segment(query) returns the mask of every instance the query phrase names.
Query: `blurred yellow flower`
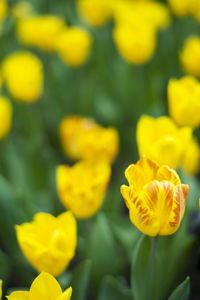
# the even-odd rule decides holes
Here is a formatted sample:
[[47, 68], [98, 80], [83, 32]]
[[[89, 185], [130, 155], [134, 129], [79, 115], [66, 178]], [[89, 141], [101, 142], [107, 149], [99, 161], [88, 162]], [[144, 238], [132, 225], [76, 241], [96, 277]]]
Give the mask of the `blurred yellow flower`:
[[63, 204], [69, 209], [70, 209], [77, 218], [86, 218], [90, 217], [96, 213], [101, 207], [106, 190], [111, 174], [111, 169], [109, 165], [105, 162], [98, 162], [80, 161], [71, 167], [62, 165], [57, 168], [57, 187], [59, 196]]
[[80, 14], [86, 22], [87, 22], [93, 26], [98, 26], [96, 27], [103, 25], [111, 16], [112, 8], [112, 4], [113, 0], [78, 0], [78, 10]]
[[132, 223], [142, 232], [150, 236], [165, 235], [170, 235], [176, 232], [179, 227], [184, 214], [186, 201], [189, 189], [189, 185], [182, 184], [177, 173], [175, 171], [164, 165], [160, 166], [154, 162], [146, 158], [142, 158], [135, 164], [130, 165], [124, 172], [130, 186], [122, 185], [121, 188], [121, 192], [124, 198], [126, 205], [129, 210], [129, 216]]
[[104, 128], [94, 122], [94, 120], [87, 118], [83, 118], [76, 116], [70, 116], [63, 119], [60, 126], [60, 132], [61, 140], [63, 147], [64, 151], [71, 157], [76, 159], [80, 159], [97, 160], [102, 159], [106, 160], [110, 163], [112, 163], [116, 157], [118, 152], [119, 146], [119, 137], [117, 131], [113, 127]]
[[200, 37], [196, 36], [190, 36], [185, 42], [183, 48], [180, 53], [180, 60], [183, 68], [186, 73], [196, 76], [200, 76]]
[[2, 299], [2, 283], [3, 283], [1, 279], [0, 281], [0, 300]]
[[185, 76], [180, 79], [170, 79], [168, 86], [168, 95], [169, 111], [171, 116], [176, 122], [179, 125], [185, 126], [186, 125], [192, 126], [196, 126], [200, 125], [200, 83], [195, 77], [191, 76]]
[[70, 300], [72, 293], [72, 288], [70, 287], [63, 292], [59, 284], [55, 278], [51, 275], [45, 272], [41, 272], [35, 279], [32, 284], [30, 288], [30, 291], [20, 291], [12, 292], [9, 297], [8, 295], [7, 298], [9, 300], [51, 300], [49, 299], [56, 300]]
[[194, 1], [192, 0], [168, 0], [168, 2], [172, 11], [175, 15], [179, 17], [183, 17], [189, 14], [190, 14], [191, 6], [191, 1]]
[[68, 65], [72, 67], [76, 67], [82, 65], [87, 59], [89, 55], [91, 49], [92, 39], [91, 35], [87, 31], [80, 27], [67, 27], [62, 31], [61, 31], [56, 40], [56, 49], [62, 58]]
[[143, 22], [143, 20], [135, 19], [131, 25], [124, 24], [120, 24], [116, 25], [113, 31], [113, 37], [117, 48], [121, 56], [126, 60], [131, 63], [138, 65], [146, 63], [152, 57], [155, 50], [156, 42], [156, 32], [154, 26], [152, 26], [147, 22]]
[[33, 221], [29, 223], [25, 223], [21, 225], [17, 225], [16, 228], [17, 239], [20, 246], [25, 256], [34, 267], [40, 272], [44, 271], [49, 273], [55, 276], [59, 276], [66, 268], [74, 256], [77, 242], [77, 232], [76, 221], [71, 212], [69, 211], [59, 215], [57, 218], [50, 214], [44, 213], [37, 213], [34, 217]]
[[8, 8], [6, 0], [0, 0], [0, 24], [2, 22], [5, 17], [7, 13]]
[[191, 12], [195, 19], [199, 22], [200, 22], [200, 0], [191, 0]]
[[183, 154], [184, 148], [188, 142], [191, 137], [192, 133], [192, 129], [189, 127], [178, 128], [171, 118], [167, 117], [161, 117], [156, 119], [149, 116], [143, 115], [139, 120], [137, 126], [136, 132], [137, 138], [137, 143], [140, 156], [144, 155], [155, 161], [160, 164], [164, 164], [174, 169], [176, 169], [180, 164], [181, 158]]
[[169, 24], [170, 20], [170, 16], [169, 11], [166, 5], [153, 1], [127, 1], [121, 0], [114, 4], [114, 17], [117, 24], [123, 24], [130, 25], [135, 24], [136, 20], [139, 20], [148, 24], [156, 29], [160, 29], [164, 28]]
[[11, 94], [15, 100], [23, 101], [28, 102], [33, 102], [37, 100], [41, 96], [43, 88], [43, 67], [41, 62], [36, 56], [29, 52], [20, 51], [10, 55], [3, 61], [2, 72], [8, 89]]
[[51, 15], [43, 15], [41, 16], [31, 16], [23, 18], [20, 18], [17, 22], [16, 32], [18, 37], [21, 42], [22, 43], [29, 46], [35, 46], [43, 50], [50, 51], [56, 50], [55, 49], [55, 42], [58, 34], [60, 33], [64, 26], [64, 20], [61, 18], [57, 16]]
[[200, 148], [197, 140], [193, 137], [192, 137], [186, 146], [184, 150], [182, 159], [181, 164], [181, 165], [185, 171], [189, 174], [193, 175], [196, 174], [199, 169], [200, 157]]
[[11, 127], [12, 115], [12, 108], [11, 104], [8, 99], [2, 96], [0, 96], [0, 139], [4, 138], [9, 132]]
[[23, 18], [29, 16], [33, 13], [33, 7], [30, 2], [26, 1], [20, 1], [16, 3], [12, 8], [12, 14], [14, 17], [18, 19], [19, 18]]

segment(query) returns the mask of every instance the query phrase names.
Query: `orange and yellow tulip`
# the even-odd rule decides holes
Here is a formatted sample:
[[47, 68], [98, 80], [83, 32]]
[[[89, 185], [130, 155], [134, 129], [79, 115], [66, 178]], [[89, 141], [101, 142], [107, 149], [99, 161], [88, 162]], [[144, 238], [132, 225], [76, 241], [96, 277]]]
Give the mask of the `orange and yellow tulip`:
[[129, 210], [129, 216], [131, 221], [140, 231], [149, 236], [166, 235], [171, 235], [177, 231], [184, 215], [186, 201], [189, 189], [189, 186], [181, 183], [180, 179], [176, 172], [165, 165], [160, 166], [148, 158], [143, 157], [135, 164], [130, 165], [124, 172], [130, 186], [122, 185], [121, 188], [121, 192], [125, 200], [126, 205]]

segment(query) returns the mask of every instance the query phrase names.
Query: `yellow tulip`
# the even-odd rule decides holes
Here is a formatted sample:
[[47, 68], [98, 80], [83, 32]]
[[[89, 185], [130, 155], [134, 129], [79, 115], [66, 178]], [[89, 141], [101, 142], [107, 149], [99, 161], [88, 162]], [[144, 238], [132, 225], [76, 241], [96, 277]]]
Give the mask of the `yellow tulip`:
[[200, 158], [200, 150], [199, 145], [197, 141], [193, 136], [186, 146], [183, 153], [182, 162], [181, 160], [181, 165], [185, 171], [189, 174], [193, 175], [196, 174], [199, 168]]
[[2, 299], [2, 283], [3, 283], [1, 279], [0, 281], [0, 300]]
[[193, 0], [168, 0], [168, 2], [172, 11], [175, 15], [179, 17], [183, 17], [189, 14], [190, 14], [191, 5], [191, 1]]
[[80, 27], [67, 27], [62, 31], [61, 31], [57, 38], [56, 43], [56, 49], [62, 58], [68, 65], [72, 67], [76, 67], [82, 65], [87, 59], [89, 55], [91, 49], [92, 39], [89, 33], [85, 30]]
[[6, 1], [7, 0], [0, 0], [0, 24], [6, 16], [8, 8]]
[[29, 46], [35, 46], [43, 50], [49, 51], [53, 51], [55, 48], [55, 41], [56, 39], [58, 34], [60, 33], [64, 26], [64, 21], [62, 18], [52, 15], [44, 15], [40, 16], [28, 16], [24, 18], [20, 18], [17, 23], [17, 25], [16, 32], [18, 37], [21, 42], [22, 43]]
[[86, 218], [90, 217], [96, 213], [101, 207], [108, 183], [110, 178], [111, 172], [110, 166], [105, 162], [97, 162], [81, 161], [76, 163], [73, 167], [62, 165], [57, 168], [57, 187], [59, 196], [63, 204], [69, 209], [70, 209], [77, 218]]
[[152, 26], [147, 22], [142, 21], [144, 20], [139, 19], [135, 19], [131, 25], [120, 23], [115, 26], [113, 33], [113, 37], [117, 48], [120, 54], [124, 59], [133, 64], [140, 65], [145, 63], [150, 60], [154, 53], [156, 44], [156, 32], [154, 26]]
[[183, 68], [186, 73], [196, 76], [200, 76], [200, 37], [196, 36], [190, 36], [185, 42], [182, 50], [180, 54], [180, 60]]
[[164, 165], [160, 166], [154, 162], [144, 157], [135, 164], [130, 165], [124, 172], [130, 186], [122, 185], [121, 188], [121, 192], [129, 211], [129, 216], [132, 223], [142, 232], [150, 236], [165, 235], [170, 235], [176, 232], [179, 227], [184, 214], [186, 201], [189, 189], [189, 185], [182, 184], [177, 173], [175, 171]]
[[170, 79], [168, 87], [168, 95], [169, 111], [171, 116], [175, 121], [179, 125], [183, 126], [187, 125], [192, 126], [196, 126], [200, 125], [200, 84], [196, 78], [192, 76], [185, 76], [180, 79]]
[[140, 156], [144, 155], [154, 160], [161, 165], [165, 164], [174, 169], [176, 169], [180, 164], [181, 158], [183, 154], [184, 148], [187, 143], [191, 137], [192, 133], [192, 129], [189, 127], [178, 128], [174, 122], [168, 117], [161, 117], [157, 119], [149, 116], [143, 115], [139, 120], [137, 126], [136, 132], [137, 138], [137, 143]]
[[164, 28], [169, 24], [170, 20], [169, 10], [168, 9], [166, 5], [153, 1], [125, 1], [121, 0], [123, 1], [118, 1], [114, 6], [114, 17], [117, 24], [125, 24], [130, 25], [135, 24], [135, 20], [139, 19], [139, 20], [148, 24], [156, 29], [160, 29]]
[[29, 52], [16, 52], [16, 53], [9, 55], [3, 62], [2, 70], [5, 81], [8, 89], [12, 96], [17, 100], [27, 102], [33, 102], [37, 100], [41, 95], [43, 88], [43, 69], [41, 61], [34, 55]]
[[11, 127], [12, 113], [12, 108], [11, 104], [7, 98], [0, 96], [0, 139], [4, 138], [9, 132]]
[[113, 127], [104, 128], [94, 122], [94, 120], [87, 118], [83, 118], [76, 116], [70, 116], [63, 119], [60, 126], [60, 132], [61, 140], [63, 148], [68, 155], [73, 158], [78, 159], [96, 160], [101, 159], [107, 160], [110, 163], [112, 163], [116, 157], [119, 147], [119, 137], [117, 131]]
[[200, 0], [191, 0], [191, 12], [195, 19], [199, 22], [200, 22]]
[[112, 1], [114, 0], [78, 0], [78, 10], [85, 21], [92, 25], [93, 26], [97, 27], [102, 25], [111, 17], [112, 7]]
[[32, 284], [30, 288], [30, 291], [20, 291], [12, 292], [9, 297], [8, 295], [7, 298], [9, 300], [70, 300], [72, 292], [72, 288], [70, 287], [63, 292], [59, 284], [55, 278], [51, 275], [45, 272], [41, 272], [35, 279]]
[[17, 238], [19, 244], [25, 256], [28, 260], [37, 270], [39, 272], [45, 271], [55, 276], [59, 276], [66, 268], [74, 256], [77, 242], [77, 234], [76, 221], [71, 212], [66, 212], [61, 214], [56, 218], [50, 214], [42, 213], [38, 213], [34, 216], [34, 220], [31, 222], [16, 226], [16, 230]]

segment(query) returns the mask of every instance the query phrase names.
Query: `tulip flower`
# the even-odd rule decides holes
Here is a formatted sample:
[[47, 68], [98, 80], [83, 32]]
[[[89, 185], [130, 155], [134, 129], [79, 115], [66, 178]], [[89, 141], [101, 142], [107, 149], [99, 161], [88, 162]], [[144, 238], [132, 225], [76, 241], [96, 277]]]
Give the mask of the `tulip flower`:
[[194, 76], [200, 77], [200, 37], [198, 36], [190, 36], [185, 42], [183, 48], [180, 53], [180, 60], [183, 68], [185, 72]]
[[112, 7], [112, 1], [114, 0], [78, 0], [78, 10], [83, 19], [88, 23], [93, 26], [98, 27], [102, 25], [111, 17]]
[[60, 33], [64, 26], [64, 20], [61, 18], [53, 15], [49, 15], [35, 16], [31, 15], [23, 18], [18, 18], [16, 30], [17, 36], [21, 43], [28, 46], [35, 46], [43, 50], [48, 51], [53, 51], [55, 48], [55, 41], [57, 37], [58, 34]]
[[188, 15], [190, 14], [191, 4], [192, 1], [190, 0], [168, 0], [169, 5], [172, 11], [175, 15], [179, 17], [183, 17]]
[[156, 30], [165, 28], [169, 23], [170, 21], [170, 17], [169, 10], [165, 4], [152, 1], [130, 1], [118, 0], [116, 4], [115, 2], [113, 6], [114, 16], [115, 20], [117, 24], [125, 24], [129, 25], [134, 24], [137, 19], [141, 20], [146, 23], [150, 25], [148, 26], [153, 26]]
[[187, 196], [189, 189], [189, 185], [182, 184], [179, 177], [175, 171], [164, 165], [160, 166], [148, 158], [143, 157], [135, 164], [130, 165], [124, 172], [130, 186], [122, 185], [121, 188], [121, 192], [129, 211], [129, 216], [131, 221], [140, 231], [149, 236], [166, 235], [171, 235], [177, 231], [184, 215]]
[[41, 274], [36, 277], [32, 284], [30, 288], [30, 291], [19, 291], [13, 292], [8, 296], [7, 297], [8, 300], [59, 300], [70, 300], [72, 292], [72, 288], [70, 287], [63, 292], [59, 284], [55, 278], [51, 275], [45, 272], [42, 272]]
[[76, 221], [71, 212], [65, 212], [60, 215], [56, 218], [50, 214], [42, 213], [38, 213], [34, 216], [34, 220], [31, 222], [16, 226], [17, 239], [20, 246], [25, 256], [32, 265], [40, 272], [44, 271], [56, 276], [60, 275], [66, 268], [74, 256], [77, 242], [77, 234]]
[[0, 281], [0, 300], [2, 299], [2, 283], [3, 283], [1, 279]]
[[29, 52], [16, 52], [16, 53], [9, 55], [3, 62], [2, 70], [3, 74], [7, 87], [9, 91], [15, 100], [29, 102], [33, 102], [37, 100], [41, 95], [43, 88], [43, 69], [41, 61], [34, 55]]
[[80, 27], [66, 27], [66, 28], [62, 30], [58, 36], [57, 36], [55, 49], [57, 50], [61, 57], [69, 66], [73, 67], [77, 67], [83, 64], [87, 59], [90, 53], [92, 43], [92, 39], [90, 33]]
[[96, 160], [102, 159], [112, 163], [116, 157], [119, 147], [119, 139], [118, 132], [113, 127], [104, 128], [94, 122], [94, 120], [87, 118], [83, 118], [76, 116], [70, 116], [63, 119], [60, 126], [60, 135], [63, 148], [67, 154], [71, 157], [75, 159], [79, 159]]
[[6, 16], [8, 9], [7, 1], [5, 0], [0, 0], [0, 22], [1, 24], [3, 20]]
[[197, 140], [193, 137], [192, 137], [186, 146], [184, 150], [182, 158], [181, 163], [182, 168], [189, 174], [193, 175], [196, 174], [199, 168], [200, 164], [200, 148]]
[[171, 116], [175, 121], [178, 125], [185, 126], [196, 126], [200, 125], [200, 83], [195, 77], [191, 76], [185, 76], [180, 79], [170, 79], [168, 86], [168, 95], [169, 111]]
[[70, 209], [77, 218], [86, 218], [90, 217], [96, 213], [101, 207], [106, 190], [111, 174], [111, 170], [109, 164], [103, 161], [95, 162], [84, 161], [80, 161], [71, 167], [62, 165], [57, 168], [57, 187], [59, 196], [63, 204], [69, 209]]
[[7, 98], [0, 96], [0, 139], [3, 139], [9, 132], [11, 127], [12, 113], [12, 108], [11, 104]]
[[154, 53], [156, 44], [156, 34], [155, 27], [147, 22], [144, 21], [139, 18], [134, 19], [131, 25], [120, 23], [116, 25], [114, 29], [113, 34], [114, 41], [119, 52], [122, 57], [129, 62], [136, 65], [140, 65], [145, 63], [150, 60]]
[[155, 161], [160, 164], [165, 164], [174, 169], [175, 169], [179, 166], [181, 162], [181, 158], [183, 154], [184, 148], [190, 139], [192, 135], [192, 128], [186, 127], [181, 128], [177, 127], [173, 120], [168, 117], [161, 117], [156, 119], [149, 116], [143, 115], [139, 120], [137, 126], [136, 132], [137, 138], [137, 143], [140, 156], [144, 155]]

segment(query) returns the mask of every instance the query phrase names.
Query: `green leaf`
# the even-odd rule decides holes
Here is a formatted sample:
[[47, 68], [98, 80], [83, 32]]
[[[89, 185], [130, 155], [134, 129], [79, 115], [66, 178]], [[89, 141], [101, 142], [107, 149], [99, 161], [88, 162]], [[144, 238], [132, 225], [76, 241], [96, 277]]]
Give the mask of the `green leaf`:
[[132, 299], [131, 292], [113, 277], [109, 276], [107, 276], [104, 280], [100, 288], [100, 290], [97, 300], [112, 300], [110, 299], [119, 300], [130, 300]]
[[87, 292], [90, 279], [91, 269], [91, 262], [90, 260], [86, 260], [83, 262], [79, 263], [79, 264], [73, 272], [71, 283], [71, 285], [73, 289], [73, 300], [82, 300], [86, 299], [86, 292]]
[[100, 282], [105, 275], [116, 275], [117, 271], [119, 270], [121, 259], [118, 253], [114, 238], [111, 230], [109, 225], [110, 225], [105, 215], [103, 214], [98, 214], [93, 227], [90, 239], [88, 250], [88, 256], [92, 261], [92, 281], [93, 279], [92, 285], [96, 290]]
[[190, 291], [190, 279], [188, 276], [174, 291], [168, 299], [169, 300], [187, 300], [189, 299]]
[[155, 253], [155, 259], [150, 260], [150, 256], [152, 256], [151, 250], [152, 244], [152, 239], [147, 236], [142, 236], [139, 240], [136, 246], [133, 258], [131, 272], [131, 283], [132, 293], [134, 297], [134, 300], [154, 300], [159, 299], [162, 293], [163, 283], [162, 277], [163, 271], [163, 258], [157, 249]]

